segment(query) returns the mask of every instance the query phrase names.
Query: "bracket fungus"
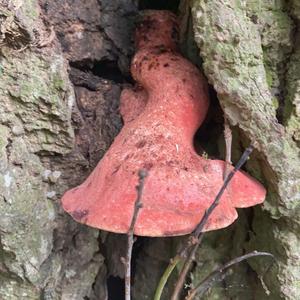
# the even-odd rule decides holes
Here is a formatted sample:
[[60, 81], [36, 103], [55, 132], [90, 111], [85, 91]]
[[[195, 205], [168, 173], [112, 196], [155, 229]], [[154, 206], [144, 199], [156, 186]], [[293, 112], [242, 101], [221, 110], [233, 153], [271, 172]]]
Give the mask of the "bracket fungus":
[[[127, 233], [131, 222], [136, 198], [136, 186], [138, 182], [138, 170], [147, 169], [148, 173], [143, 192], [143, 206], [140, 210], [134, 229], [135, 235], [148, 236], [173, 236], [187, 234], [193, 231], [207, 209], [213, 201], [223, 183], [225, 161], [205, 159], [197, 154], [193, 146], [193, 138], [196, 131], [204, 120], [209, 106], [208, 89], [206, 80], [196, 67], [180, 55], [178, 48], [178, 23], [175, 15], [165, 11], [147, 11], [136, 29], [136, 53], [131, 64], [131, 73], [137, 84], [135, 88], [122, 90], [120, 109], [124, 122], [124, 126], [105, 155], [91, 174], [81, 185], [66, 192], [62, 200], [63, 208], [77, 221], [101, 229], [118, 233]], [[249, 207], [263, 202], [265, 197], [265, 189], [260, 183], [240, 170], [234, 177], [223, 195], [219, 204], [213, 212], [205, 226], [205, 231], [216, 230], [230, 225], [237, 217], [236, 208]]]

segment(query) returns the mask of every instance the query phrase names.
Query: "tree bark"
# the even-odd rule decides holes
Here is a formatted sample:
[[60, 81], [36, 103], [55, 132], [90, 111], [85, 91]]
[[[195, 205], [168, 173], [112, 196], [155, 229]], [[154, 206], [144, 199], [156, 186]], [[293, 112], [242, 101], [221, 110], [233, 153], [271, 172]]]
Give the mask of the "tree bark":
[[[76, 223], [61, 210], [60, 198], [64, 191], [82, 182], [97, 164], [122, 126], [118, 110], [119, 95], [123, 84], [130, 82], [128, 66], [132, 52], [132, 31], [137, 10], [137, 1], [131, 0], [54, 1], [40, 0], [0, 0], [0, 7], [0, 197], [0, 298], [4, 300], [27, 299], [108, 299], [107, 280], [109, 276], [122, 277], [124, 270], [120, 258], [125, 255], [125, 236], [108, 234]], [[234, 268], [234, 273], [210, 291], [205, 299], [300, 299], [300, 237], [299, 191], [300, 169], [299, 163], [300, 127], [300, 5], [297, 0], [261, 1], [181, 0], [180, 13], [182, 23], [181, 38], [183, 53], [204, 71], [211, 86], [212, 102], [208, 121], [203, 125], [209, 133], [205, 134], [200, 129], [197, 138], [211, 156], [223, 156], [224, 144], [222, 133], [222, 110], [230, 123], [233, 133], [233, 161], [237, 160], [243, 148], [252, 143], [256, 149], [247, 164], [247, 171], [263, 183], [269, 191], [264, 206], [240, 211], [238, 221], [227, 229], [207, 234], [198, 252], [190, 281], [195, 284], [217, 266], [246, 251], [255, 250], [272, 252], [278, 262], [260, 279], [271, 261], [260, 258]], [[158, 239], [137, 239], [133, 260], [133, 299], [151, 299], [160, 276], [182, 238]], [[169, 299], [173, 278], [164, 295], [164, 299]], [[140, 7], [149, 7], [151, 1], [140, 1]]]
[[[209, 81], [215, 89], [223, 111], [233, 127], [236, 137], [235, 142], [245, 145], [252, 143], [257, 150], [256, 154], [252, 157], [247, 166], [248, 171], [261, 180], [269, 191], [264, 206], [255, 208], [250, 224], [248, 219], [248, 228], [241, 224], [245, 228], [236, 227], [237, 233], [233, 235], [232, 247], [239, 253], [246, 249], [268, 251], [275, 255], [277, 262], [264, 277], [263, 281], [244, 282], [244, 288], [239, 289], [229, 288], [221, 292], [225, 300], [226, 295], [240, 299], [299, 299], [300, 262], [299, 239], [300, 226], [299, 209], [299, 183], [300, 175], [299, 152], [299, 128], [300, 55], [299, 32], [300, 6], [298, 1], [221, 1], [217, 0], [209, 1], [195, 0], [190, 2], [195, 40], [200, 50], [200, 54], [203, 60], [203, 69]], [[251, 265], [251, 269], [260, 276], [268, 264], [261, 258]], [[204, 258], [200, 249], [200, 261]], [[230, 248], [230, 257], [234, 252]]]
[[106, 269], [98, 230], [79, 225], [63, 212], [60, 206], [60, 197], [64, 191], [82, 182], [103, 155], [121, 127], [121, 122], [118, 112], [121, 69], [128, 71], [128, 65], [131, 42], [132, 15], [137, 9], [131, 1], [71, 1], [9, 1], [1, 0], [0, 5], [1, 39], [0, 132], [0, 298], [4, 300], [23, 299], [106, 299]]

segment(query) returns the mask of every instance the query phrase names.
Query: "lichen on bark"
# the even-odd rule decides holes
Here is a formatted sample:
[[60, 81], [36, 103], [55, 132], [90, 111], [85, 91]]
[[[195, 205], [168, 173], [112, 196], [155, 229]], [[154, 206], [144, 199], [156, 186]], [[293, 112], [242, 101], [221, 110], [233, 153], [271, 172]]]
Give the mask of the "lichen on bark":
[[[50, 171], [42, 161], [46, 157], [61, 156], [71, 152], [74, 142], [74, 133], [71, 124], [71, 113], [75, 100], [74, 92], [68, 77], [67, 66], [59, 46], [55, 40], [50, 41], [50, 47], [40, 48], [40, 41], [48, 37], [50, 32], [44, 27], [37, 0], [29, 1], [4, 1], [0, 3], [1, 37], [0, 128], [0, 282], [0, 298], [4, 300], [25, 299], [73, 299], [92, 295], [92, 285], [99, 270], [103, 264], [98, 245], [98, 232], [88, 229], [83, 229], [73, 224], [68, 224], [66, 217], [59, 216], [58, 193], [67, 188], [67, 183], [58, 180], [62, 172], [58, 169]], [[64, 218], [64, 229], [60, 231], [61, 236], [57, 236], [57, 229]], [[68, 261], [74, 261], [77, 256], [81, 264], [71, 265]], [[80, 291], [73, 288], [80, 281]], [[72, 235], [74, 240], [72, 245]]]
[[[291, 124], [299, 121], [296, 111], [298, 93], [297, 86], [299, 75], [295, 71], [297, 63], [297, 45], [294, 39], [294, 30], [299, 24], [289, 12], [287, 4], [283, 1], [214, 1], [193, 0], [191, 4], [194, 28], [194, 34], [203, 62], [203, 69], [209, 81], [215, 89], [224, 112], [231, 124], [243, 137], [242, 143], [253, 143], [258, 151], [255, 155], [256, 163], [248, 164], [249, 171], [258, 175], [268, 189], [268, 194], [264, 207], [256, 209], [252, 225], [253, 231], [250, 241], [243, 247], [248, 249], [267, 250], [274, 254], [278, 261], [265, 278], [266, 286], [271, 294], [268, 296], [263, 286], [257, 282], [254, 294], [257, 299], [299, 299], [300, 295], [299, 282], [300, 278], [299, 267], [299, 238], [296, 233], [300, 231], [299, 200], [299, 149], [295, 143], [296, 137]], [[251, 265], [260, 275], [264, 269], [265, 263], [257, 263]], [[286, 115], [286, 109], [292, 105], [292, 112]], [[285, 115], [284, 127], [278, 121], [282, 122]], [[295, 9], [297, 5], [294, 0]]]

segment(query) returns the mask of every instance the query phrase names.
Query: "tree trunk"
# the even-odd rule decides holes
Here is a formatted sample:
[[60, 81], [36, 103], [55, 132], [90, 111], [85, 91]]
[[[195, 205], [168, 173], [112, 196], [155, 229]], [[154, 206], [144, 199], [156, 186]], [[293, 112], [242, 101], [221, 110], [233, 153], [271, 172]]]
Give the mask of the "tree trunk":
[[[181, 40], [183, 53], [203, 70], [211, 86], [211, 109], [207, 120], [196, 136], [196, 141], [211, 156], [224, 158], [224, 143], [222, 133], [223, 111], [231, 125], [234, 137], [233, 160], [236, 161], [244, 148], [252, 143], [256, 148], [246, 167], [247, 171], [263, 183], [269, 192], [263, 206], [240, 211], [238, 221], [227, 229], [207, 234], [200, 249], [189, 282], [194, 285], [218, 265], [249, 250], [269, 251], [276, 257], [276, 262], [269, 270], [270, 260], [257, 258], [240, 265], [221, 284], [217, 285], [206, 295], [206, 299], [300, 299], [300, 236], [299, 192], [300, 168], [299, 164], [300, 126], [300, 5], [297, 0], [260, 1], [206, 0], [182, 1], [177, 9], [177, 1], [154, 1], [110, 0], [52, 0], [0, 0], [0, 75], [0, 291], [0, 300], [25, 299], [75, 299], [122, 299], [123, 266], [119, 259], [125, 254], [126, 239], [121, 235], [108, 234], [74, 222], [60, 207], [60, 196], [68, 189], [82, 182], [100, 160], [122, 126], [118, 110], [119, 96], [122, 86], [130, 83], [129, 64], [132, 53], [132, 31], [138, 8], [164, 8], [178, 10], [182, 20]], [[135, 245], [133, 291], [136, 300], [152, 299], [158, 279], [182, 238], [155, 239], [139, 238]], [[170, 283], [163, 299], [169, 299]]]
[[[299, 159], [300, 131], [300, 104], [299, 100], [300, 82], [300, 50], [299, 37], [300, 6], [298, 1], [204, 1], [196, 0], [191, 2], [195, 39], [199, 47], [205, 73], [216, 91], [223, 110], [238, 136], [238, 143], [247, 144], [251, 142], [257, 150], [247, 165], [248, 171], [261, 180], [268, 189], [267, 200], [263, 206], [255, 208], [248, 227], [244, 227], [244, 233], [241, 237], [241, 228], [237, 228], [239, 237], [235, 234], [232, 246], [239, 252], [248, 249], [268, 251], [275, 255], [277, 262], [263, 278], [263, 282], [253, 282], [251, 291], [254, 296], [249, 297], [249, 288], [245, 287], [235, 291], [233, 295], [241, 299], [300, 299], [299, 283], [300, 277], [300, 242], [299, 191], [300, 169]], [[259, 258], [251, 267], [258, 275], [262, 275], [268, 263]]]
[[0, 299], [84, 299], [106, 299], [106, 268], [103, 262], [104, 247], [100, 249], [101, 239], [98, 231], [85, 226], [80, 226], [64, 213], [60, 206], [60, 197], [65, 190], [78, 184], [86, 177], [103, 155], [122, 125], [118, 112], [121, 74], [120, 68], [128, 69], [132, 21], [130, 17], [137, 8], [129, 1], [63, 1], [2, 1], [0, 5], [1, 31], [1, 44], [0, 121], [1, 135], [0, 226]]

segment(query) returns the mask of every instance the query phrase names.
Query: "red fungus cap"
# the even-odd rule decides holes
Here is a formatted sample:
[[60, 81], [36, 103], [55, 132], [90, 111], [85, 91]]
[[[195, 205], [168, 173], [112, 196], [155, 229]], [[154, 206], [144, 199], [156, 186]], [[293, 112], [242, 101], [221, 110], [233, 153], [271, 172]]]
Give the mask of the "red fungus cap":
[[[126, 89], [122, 92], [120, 109], [125, 124], [108, 151], [88, 178], [81, 185], [66, 192], [62, 200], [63, 207], [76, 221], [104, 230], [120, 233], [127, 233], [131, 222], [136, 198], [136, 186], [138, 182], [138, 170], [147, 169], [149, 174], [145, 181], [142, 199], [143, 206], [140, 210], [134, 230], [135, 235], [150, 236], [171, 236], [188, 234], [196, 227], [206, 210], [213, 201], [223, 183], [223, 176], [225, 164], [223, 161], [206, 159], [197, 155], [193, 146], [193, 136], [205, 117], [209, 104], [206, 81], [196, 67], [180, 55], [177, 50], [178, 26], [176, 18], [172, 13], [164, 11], [153, 11], [147, 13], [137, 29], [136, 38], [137, 52], [132, 63], [131, 73], [138, 84], [135, 89]], [[206, 231], [222, 228], [232, 224], [237, 217], [236, 208], [252, 206], [263, 202], [266, 193], [263, 186], [245, 173], [240, 171], [234, 177], [222, 197], [219, 204], [210, 217], [205, 227]]]

